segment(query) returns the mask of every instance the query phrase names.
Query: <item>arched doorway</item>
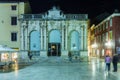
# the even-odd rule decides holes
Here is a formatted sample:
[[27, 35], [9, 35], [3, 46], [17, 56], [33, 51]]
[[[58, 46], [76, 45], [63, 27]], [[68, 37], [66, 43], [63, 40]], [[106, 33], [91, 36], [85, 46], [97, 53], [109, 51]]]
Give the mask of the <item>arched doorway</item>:
[[30, 51], [40, 51], [40, 35], [39, 31], [32, 31], [30, 34]]
[[60, 56], [61, 54], [61, 36], [60, 38], [61, 35], [59, 30], [53, 30], [51, 31], [50, 31], [49, 35], [48, 48], [48, 56]]
[[80, 42], [79, 33], [76, 31], [72, 31], [70, 37], [70, 46], [71, 44], [70, 48], [71, 50], [75, 50], [79, 51], [80, 49]]
[[80, 42], [79, 33], [78, 32], [74, 30], [74, 31], [71, 32], [70, 37], [70, 50], [74, 56], [78, 56], [79, 58], [80, 54], [80, 44], [81, 46]]

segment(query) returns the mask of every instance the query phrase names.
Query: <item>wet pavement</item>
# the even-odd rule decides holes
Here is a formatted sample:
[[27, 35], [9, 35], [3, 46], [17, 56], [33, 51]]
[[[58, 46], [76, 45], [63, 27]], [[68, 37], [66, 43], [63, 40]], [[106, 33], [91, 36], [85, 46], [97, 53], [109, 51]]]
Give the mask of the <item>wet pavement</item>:
[[59, 58], [56, 59], [52, 58], [43, 59], [45, 58], [41, 59], [37, 62], [36, 63], [26, 67], [19, 69], [17, 69], [17, 68], [10, 72], [4, 73], [1, 72], [0, 75], [0, 80], [120, 80], [120, 75], [119, 77], [120, 71], [120, 65], [118, 65], [119, 67], [118, 72], [112, 72], [112, 71], [113, 68], [111, 63], [111, 71], [109, 72], [105, 71], [105, 65], [104, 61], [96, 58], [93, 58], [89, 61], [75, 61], [75, 60], [72, 62], [66, 61], [68, 60], [63, 60]]

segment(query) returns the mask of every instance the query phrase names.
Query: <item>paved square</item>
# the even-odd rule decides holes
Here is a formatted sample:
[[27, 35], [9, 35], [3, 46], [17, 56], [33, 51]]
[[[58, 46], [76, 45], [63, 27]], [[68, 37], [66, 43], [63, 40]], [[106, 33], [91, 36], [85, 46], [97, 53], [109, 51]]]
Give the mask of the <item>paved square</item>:
[[117, 76], [118, 74], [118, 72], [112, 72], [112, 64], [111, 67], [111, 71], [109, 72], [105, 71], [105, 66], [104, 62], [100, 61], [96, 59], [93, 59], [89, 62], [62, 62], [64, 61], [55, 62], [48, 60], [40, 61], [30, 66], [28, 66], [22, 69], [13, 71], [14, 72], [4, 73], [0, 73], [0, 79], [3, 80], [120, 80], [119, 76]]

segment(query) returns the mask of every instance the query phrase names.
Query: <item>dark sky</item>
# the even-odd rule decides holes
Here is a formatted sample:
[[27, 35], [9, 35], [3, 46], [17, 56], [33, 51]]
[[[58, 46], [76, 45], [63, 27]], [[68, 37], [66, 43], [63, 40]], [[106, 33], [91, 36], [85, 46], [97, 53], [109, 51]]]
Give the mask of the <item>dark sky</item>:
[[88, 14], [90, 18], [92, 18], [102, 13], [106, 12], [111, 13], [116, 9], [118, 9], [119, 11], [120, 7], [120, 1], [118, 0], [29, 0], [32, 8], [33, 13], [38, 13], [45, 12], [50, 9], [53, 7], [51, 6], [59, 6], [61, 10], [65, 13], [74, 13], [72, 14], [79, 13], [84, 13]]
[[[105, 13], [103, 12], [113, 13], [115, 9], [118, 9], [120, 12], [120, 1], [118, 0], [29, 0], [30, 2], [31, 7], [32, 9], [32, 13], [38, 14], [39, 13], [43, 13], [47, 11], [53, 7], [54, 6], [59, 6], [60, 8], [63, 12], [64, 13], [69, 13], [76, 14], [76, 13], [80, 14], [85, 13], [89, 15], [89, 18], [93, 18], [99, 15], [100, 14]], [[10, 1], [27, 1], [25, 0], [7, 0]], [[4, 1], [6, 0], [2, 0]]]

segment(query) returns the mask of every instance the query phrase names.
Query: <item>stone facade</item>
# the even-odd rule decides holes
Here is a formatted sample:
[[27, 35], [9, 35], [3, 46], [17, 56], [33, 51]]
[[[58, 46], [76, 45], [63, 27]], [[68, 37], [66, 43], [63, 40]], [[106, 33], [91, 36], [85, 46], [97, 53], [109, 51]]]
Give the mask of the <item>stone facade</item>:
[[77, 52], [78, 54], [87, 56], [87, 36], [88, 21], [88, 15], [86, 14], [63, 14], [61, 10], [56, 8], [56, 7], [51, 8], [53, 9], [47, 10], [49, 11], [43, 14], [25, 14], [21, 15], [20, 21], [21, 23], [20, 30], [21, 28], [21, 50], [32, 51], [37, 51], [39, 52], [41, 56], [67, 56], [69, 51], [73, 52], [74, 50], [76, 54]]

